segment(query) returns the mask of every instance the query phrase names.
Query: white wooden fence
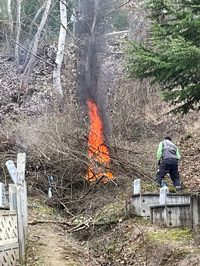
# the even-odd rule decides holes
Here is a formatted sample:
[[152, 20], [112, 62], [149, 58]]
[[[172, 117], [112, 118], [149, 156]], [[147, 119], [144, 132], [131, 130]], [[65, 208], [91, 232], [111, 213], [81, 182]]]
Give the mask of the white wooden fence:
[[5, 186], [3, 183], [0, 183], [0, 260], [1, 266], [14, 266], [18, 260], [21, 264], [25, 257], [26, 234], [27, 226], [27, 192], [25, 176], [26, 153], [19, 153], [17, 156], [17, 169], [12, 161], [7, 161], [6, 164], [9, 173], [14, 183], [15, 184], [9, 184], [9, 197], [10, 198], [6, 199]]

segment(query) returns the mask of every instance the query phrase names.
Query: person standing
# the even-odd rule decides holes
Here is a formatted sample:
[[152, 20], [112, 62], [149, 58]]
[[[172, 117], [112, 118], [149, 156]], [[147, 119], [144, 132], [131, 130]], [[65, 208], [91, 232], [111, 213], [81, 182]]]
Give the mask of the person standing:
[[178, 161], [179, 161], [181, 157], [178, 148], [172, 141], [171, 137], [165, 137], [164, 140], [159, 143], [159, 146], [157, 152], [157, 159], [159, 167], [159, 168], [156, 175], [155, 183], [157, 186], [161, 186], [162, 182], [162, 181], [167, 173], [169, 173], [172, 180], [173, 184], [176, 189], [176, 191], [181, 191], [181, 186], [179, 177], [178, 166]]

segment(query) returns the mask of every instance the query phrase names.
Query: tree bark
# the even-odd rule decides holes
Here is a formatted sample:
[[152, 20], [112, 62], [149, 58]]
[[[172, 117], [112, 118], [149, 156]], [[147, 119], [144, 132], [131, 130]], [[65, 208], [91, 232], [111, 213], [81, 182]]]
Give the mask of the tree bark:
[[56, 92], [61, 100], [63, 97], [63, 92], [61, 82], [61, 68], [64, 54], [65, 44], [66, 33], [67, 23], [67, 17], [66, 4], [66, 0], [62, 0], [64, 1], [60, 1], [60, 24], [61, 22], [59, 37], [57, 54], [56, 59], [55, 61], [56, 65], [53, 71], [53, 80], [55, 92]]

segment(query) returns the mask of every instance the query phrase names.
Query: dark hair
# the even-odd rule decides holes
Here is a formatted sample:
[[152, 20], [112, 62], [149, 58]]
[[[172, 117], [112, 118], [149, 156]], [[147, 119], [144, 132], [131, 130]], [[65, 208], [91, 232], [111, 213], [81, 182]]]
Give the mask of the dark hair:
[[172, 140], [171, 137], [168, 136], [163, 139], [170, 140], [171, 141]]

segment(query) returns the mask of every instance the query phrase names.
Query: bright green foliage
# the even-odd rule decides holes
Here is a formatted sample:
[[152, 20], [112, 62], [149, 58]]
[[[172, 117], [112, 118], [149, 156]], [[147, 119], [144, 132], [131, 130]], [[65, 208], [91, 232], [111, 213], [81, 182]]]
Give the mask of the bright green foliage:
[[151, 0], [144, 6], [152, 11], [150, 16], [152, 23], [150, 27], [151, 31], [151, 36], [146, 45], [129, 40], [126, 51], [127, 56], [126, 63], [130, 77], [142, 80], [145, 78], [151, 78], [151, 84], [158, 83], [162, 90], [163, 100], [169, 102], [173, 105], [177, 105], [173, 112], [187, 113], [191, 109], [200, 109], [197, 105], [200, 101], [200, 0]]

